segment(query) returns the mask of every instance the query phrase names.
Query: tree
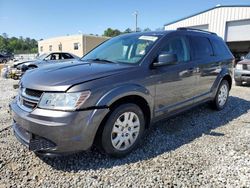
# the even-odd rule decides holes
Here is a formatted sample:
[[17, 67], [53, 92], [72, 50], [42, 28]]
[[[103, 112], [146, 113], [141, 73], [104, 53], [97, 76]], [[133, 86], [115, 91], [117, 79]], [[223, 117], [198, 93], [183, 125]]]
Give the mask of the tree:
[[121, 30], [109, 28], [105, 30], [103, 36], [112, 37], [114, 37], [119, 35], [123, 32], [119, 31]]
[[7, 39], [8, 37], [7, 33], [3, 33], [2, 36], [4, 39]]
[[128, 28], [122, 33], [131, 33], [133, 31], [129, 28]]
[[141, 32], [143, 30], [141, 28], [137, 27], [136, 32]]
[[155, 31], [164, 31], [164, 28], [162, 27], [158, 28], [156, 28]]
[[38, 49], [37, 48], [37, 41], [34, 39], [28, 38], [24, 39], [21, 35], [19, 38], [14, 37], [8, 38], [8, 36], [6, 33], [2, 33], [4, 34], [0, 35], [0, 52], [15, 53], [37, 53]]
[[150, 28], [146, 28], [142, 31], [147, 32], [151, 31], [151, 29]]

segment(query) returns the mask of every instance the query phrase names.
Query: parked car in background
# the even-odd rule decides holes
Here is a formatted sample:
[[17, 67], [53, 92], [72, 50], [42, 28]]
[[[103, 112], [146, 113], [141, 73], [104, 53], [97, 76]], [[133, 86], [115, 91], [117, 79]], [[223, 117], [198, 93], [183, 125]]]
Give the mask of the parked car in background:
[[55, 63], [59, 63], [71, 60], [75, 60], [79, 59], [79, 57], [70, 53], [62, 52], [52, 52], [54, 53], [44, 54], [43, 54], [39, 56], [35, 59], [34, 60], [22, 61], [18, 61], [14, 63], [13, 67], [16, 68], [20, 69], [24, 72], [29, 69], [31, 69], [41, 67], [47, 65], [49, 65]]
[[19, 94], [11, 104], [14, 122], [13, 126], [14, 132], [19, 141], [37, 153], [47, 155], [75, 152], [89, 149], [94, 143], [111, 156], [120, 157], [129, 153], [138, 146], [140, 140], [144, 138], [144, 131], [150, 127], [155, 122], [183, 111], [205, 102], [210, 102], [216, 110], [222, 110], [227, 102], [232, 83], [232, 65], [234, 58], [224, 41], [214, 33], [185, 28], [181, 28], [175, 31], [149, 32], [132, 33], [115, 37], [105, 42], [90, 52], [78, 61], [58, 64], [29, 71], [20, 79]]
[[243, 82], [245, 82], [249, 84], [250, 84], [250, 51], [244, 58], [243, 60], [238, 62], [235, 68], [234, 73], [235, 84], [238, 86], [241, 86]]
[[0, 54], [0, 63], [4, 63], [4, 64], [8, 62], [11, 58], [10, 57], [3, 54]]

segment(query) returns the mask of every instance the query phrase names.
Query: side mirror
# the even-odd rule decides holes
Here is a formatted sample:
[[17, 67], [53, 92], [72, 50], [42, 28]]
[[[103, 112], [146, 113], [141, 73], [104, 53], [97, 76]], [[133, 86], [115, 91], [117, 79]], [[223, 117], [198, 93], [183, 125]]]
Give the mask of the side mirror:
[[177, 63], [177, 56], [176, 54], [166, 53], [163, 53], [159, 54], [159, 55], [157, 59], [157, 62], [154, 62], [153, 65], [154, 66], [156, 67], [168, 65], [172, 65]]

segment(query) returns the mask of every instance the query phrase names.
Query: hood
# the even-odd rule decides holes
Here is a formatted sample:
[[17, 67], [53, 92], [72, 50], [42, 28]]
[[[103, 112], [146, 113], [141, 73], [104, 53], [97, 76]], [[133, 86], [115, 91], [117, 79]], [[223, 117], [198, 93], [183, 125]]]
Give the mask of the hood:
[[74, 85], [106, 77], [116, 74], [123, 71], [127, 71], [131, 70], [131, 66], [127, 65], [116, 64], [108, 63], [93, 63], [78, 61], [74, 61], [72, 62], [68, 62], [61, 64], [55, 64], [36, 69], [30, 70], [25, 73], [21, 80], [22, 87], [38, 90], [47, 91], [66, 91], [70, 86]]
[[238, 64], [246, 64], [250, 65], [250, 59], [245, 59], [243, 60], [238, 62]]
[[16, 67], [25, 63], [29, 63], [28, 64], [36, 62], [38, 60], [28, 60], [26, 61], [20, 61], [14, 62], [13, 66], [14, 65]]

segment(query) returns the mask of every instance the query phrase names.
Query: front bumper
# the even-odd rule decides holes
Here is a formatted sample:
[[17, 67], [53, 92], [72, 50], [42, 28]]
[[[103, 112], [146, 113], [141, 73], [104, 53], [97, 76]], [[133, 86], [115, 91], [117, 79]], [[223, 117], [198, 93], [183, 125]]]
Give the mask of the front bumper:
[[20, 108], [17, 104], [15, 99], [10, 105], [11, 110], [13, 115], [13, 128], [15, 135], [20, 142], [26, 146], [31, 150], [42, 153], [58, 154], [63, 153], [68, 153], [86, 150], [92, 146], [97, 130], [103, 119], [109, 111], [109, 109], [100, 109], [81, 111], [68, 112], [48, 110], [36, 108], [31, 112], [27, 112]]
[[248, 70], [241, 70], [235, 69], [234, 72], [234, 77], [235, 81], [240, 82], [246, 81], [244, 82], [250, 83], [250, 71]]

